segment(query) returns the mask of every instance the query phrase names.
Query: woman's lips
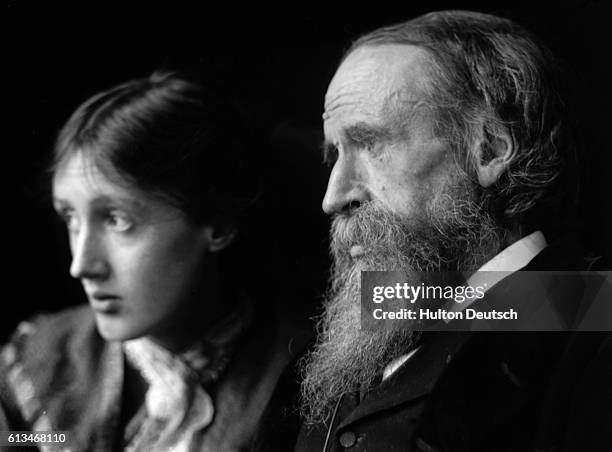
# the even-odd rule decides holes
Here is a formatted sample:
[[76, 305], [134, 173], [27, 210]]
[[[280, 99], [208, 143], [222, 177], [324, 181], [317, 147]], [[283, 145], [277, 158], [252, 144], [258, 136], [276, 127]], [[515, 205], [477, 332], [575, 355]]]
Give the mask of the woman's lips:
[[113, 294], [106, 293], [100, 292], [93, 292], [89, 297], [90, 303], [94, 311], [107, 314], [111, 314], [116, 313], [119, 309], [119, 303], [121, 298]]

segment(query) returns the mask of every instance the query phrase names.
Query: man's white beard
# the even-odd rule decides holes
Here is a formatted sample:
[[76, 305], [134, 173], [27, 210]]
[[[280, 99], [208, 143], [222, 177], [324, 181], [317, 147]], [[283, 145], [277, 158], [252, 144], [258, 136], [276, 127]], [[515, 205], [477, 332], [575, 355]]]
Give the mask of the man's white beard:
[[[422, 272], [443, 272], [475, 270], [499, 250], [502, 237], [493, 220], [480, 205], [470, 200], [475, 196], [465, 187], [437, 197], [423, 217], [416, 221], [408, 221], [375, 202], [366, 203], [350, 216], [339, 216], [334, 219], [331, 231], [331, 250], [333, 261], [329, 292], [324, 303], [324, 312], [318, 323], [318, 339], [313, 351], [299, 363], [303, 379], [301, 387], [301, 414], [308, 423], [325, 422], [342, 394], [370, 387], [376, 377], [389, 362], [412, 349], [420, 333], [403, 328], [366, 331], [360, 328], [360, 287], [362, 270], [390, 270], [403, 272], [409, 284], [418, 285], [423, 281]], [[365, 254], [357, 259], [350, 257], [350, 249], [356, 245], [363, 246]]]

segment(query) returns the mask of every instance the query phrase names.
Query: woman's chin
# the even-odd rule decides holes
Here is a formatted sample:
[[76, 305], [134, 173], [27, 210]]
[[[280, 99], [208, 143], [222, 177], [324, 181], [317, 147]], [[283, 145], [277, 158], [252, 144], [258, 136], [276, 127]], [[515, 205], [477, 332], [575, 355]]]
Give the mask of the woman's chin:
[[146, 330], [135, 325], [132, 325], [123, 319], [115, 318], [107, 318], [107, 316], [96, 314], [96, 323], [97, 329], [101, 337], [108, 341], [126, 341], [140, 337], [146, 334]]

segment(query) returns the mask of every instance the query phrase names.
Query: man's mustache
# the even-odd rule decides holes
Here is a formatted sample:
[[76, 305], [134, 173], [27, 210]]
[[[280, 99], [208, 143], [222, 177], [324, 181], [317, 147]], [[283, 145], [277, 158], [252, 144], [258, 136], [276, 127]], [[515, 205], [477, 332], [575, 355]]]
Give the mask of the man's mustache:
[[338, 247], [349, 248], [352, 246], [359, 245], [363, 246], [372, 245], [384, 239], [391, 229], [395, 229], [396, 225], [404, 223], [404, 219], [398, 215], [395, 214], [378, 202], [371, 201], [348, 213], [336, 214], [333, 218], [330, 233], [332, 243], [332, 247]]

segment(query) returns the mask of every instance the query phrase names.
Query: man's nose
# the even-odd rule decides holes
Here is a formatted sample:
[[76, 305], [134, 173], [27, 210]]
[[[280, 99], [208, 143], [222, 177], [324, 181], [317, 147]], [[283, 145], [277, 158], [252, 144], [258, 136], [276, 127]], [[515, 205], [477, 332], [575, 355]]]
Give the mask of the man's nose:
[[102, 239], [95, 233], [87, 228], [82, 228], [79, 232], [75, 234], [71, 240], [72, 261], [70, 268], [70, 274], [73, 278], [80, 279], [103, 279], [107, 277], [109, 272], [109, 266], [106, 258]]
[[358, 162], [353, 158], [346, 156], [338, 159], [332, 169], [328, 183], [327, 190], [323, 200], [322, 207], [325, 213], [329, 215], [343, 213], [347, 213], [351, 210], [358, 208], [362, 204], [369, 200], [369, 193], [363, 173], [358, 167]]

